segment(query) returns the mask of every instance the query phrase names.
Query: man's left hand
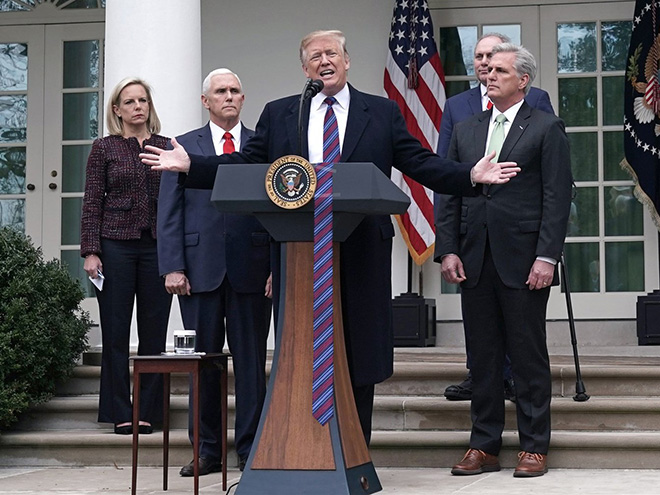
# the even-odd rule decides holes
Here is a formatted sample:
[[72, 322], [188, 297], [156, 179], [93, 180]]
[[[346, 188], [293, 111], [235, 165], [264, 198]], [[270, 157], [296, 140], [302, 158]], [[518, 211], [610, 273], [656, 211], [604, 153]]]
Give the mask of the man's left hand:
[[555, 268], [553, 264], [542, 260], [537, 259], [532, 266], [526, 282], [530, 290], [537, 290], [549, 287], [552, 283]]
[[502, 184], [507, 182], [521, 170], [515, 162], [503, 162], [499, 163], [490, 161], [495, 157], [495, 152], [491, 152], [480, 160], [477, 163], [471, 170], [471, 177], [474, 183], [493, 184]]

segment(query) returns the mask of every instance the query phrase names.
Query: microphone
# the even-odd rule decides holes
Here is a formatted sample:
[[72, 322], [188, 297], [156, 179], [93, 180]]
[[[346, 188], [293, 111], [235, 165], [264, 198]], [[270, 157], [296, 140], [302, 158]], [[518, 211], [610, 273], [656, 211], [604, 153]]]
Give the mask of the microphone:
[[308, 79], [303, 95], [303, 100], [306, 100], [312, 98], [316, 95], [323, 89], [324, 85], [323, 81], [318, 79], [314, 80]]

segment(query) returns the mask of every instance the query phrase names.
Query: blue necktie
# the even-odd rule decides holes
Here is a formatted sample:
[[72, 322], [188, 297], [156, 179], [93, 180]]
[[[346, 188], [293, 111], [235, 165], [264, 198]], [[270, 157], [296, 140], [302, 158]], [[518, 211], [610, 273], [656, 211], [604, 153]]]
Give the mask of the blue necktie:
[[332, 106], [337, 100], [331, 97], [323, 101], [328, 105], [324, 120], [323, 163], [316, 167], [317, 177], [317, 186], [314, 198], [314, 260], [313, 283], [313, 384], [312, 409], [313, 415], [321, 425], [325, 425], [334, 415], [334, 373], [333, 356], [334, 352], [333, 331], [333, 244], [332, 179], [333, 169], [332, 165], [339, 160], [340, 152], [338, 126]]

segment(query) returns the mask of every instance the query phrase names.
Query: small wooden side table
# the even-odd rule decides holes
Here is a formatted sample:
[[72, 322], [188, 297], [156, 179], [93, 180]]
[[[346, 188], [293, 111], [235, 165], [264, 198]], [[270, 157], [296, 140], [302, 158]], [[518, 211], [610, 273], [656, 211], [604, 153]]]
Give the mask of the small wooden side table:
[[198, 495], [199, 487], [199, 452], [200, 370], [209, 367], [218, 367], [221, 371], [221, 416], [222, 424], [221, 441], [222, 489], [226, 492], [227, 475], [227, 379], [228, 353], [186, 354], [173, 354], [169, 353], [164, 355], [134, 356], [129, 359], [133, 362], [133, 431], [132, 454], [132, 495], [136, 494], [138, 456], [140, 384], [140, 375], [144, 373], [163, 373], [164, 402], [163, 407], [163, 490], [168, 490], [169, 419], [170, 393], [170, 373], [192, 373], [193, 414], [194, 488], [194, 494]]

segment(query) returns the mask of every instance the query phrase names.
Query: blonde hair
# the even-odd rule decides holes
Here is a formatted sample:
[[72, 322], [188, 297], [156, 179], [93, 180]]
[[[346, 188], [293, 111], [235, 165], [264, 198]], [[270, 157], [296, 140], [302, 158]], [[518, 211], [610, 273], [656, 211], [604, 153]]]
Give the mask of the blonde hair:
[[306, 35], [301, 41], [299, 53], [301, 63], [305, 65], [307, 57], [307, 47], [314, 39], [322, 37], [330, 37], [335, 39], [338, 43], [343, 53], [342, 54], [345, 60], [348, 60], [349, 56], [346, 46], [346, 39], [344, 34], [338, 30], [317, 30]]
[[147, 94], [147, 98], [149, 102], [149, 115], [146, 122], [148, 131], [152, 134], [157, 134], [161, 131], [161, 126], [152, 97], [152, 91], [150, 86], [143, 80], [136, 77], [127, 77], [119, 82], [113, 89], [107, 103], [106, 114], [106, 124], [110, 135], [123, 135], [123, 124], [121, 119], [114, 113], [113, 106], [119, 106], [120, 102], [120, 93], [128, 86], [138, 84], [142, 86]]

